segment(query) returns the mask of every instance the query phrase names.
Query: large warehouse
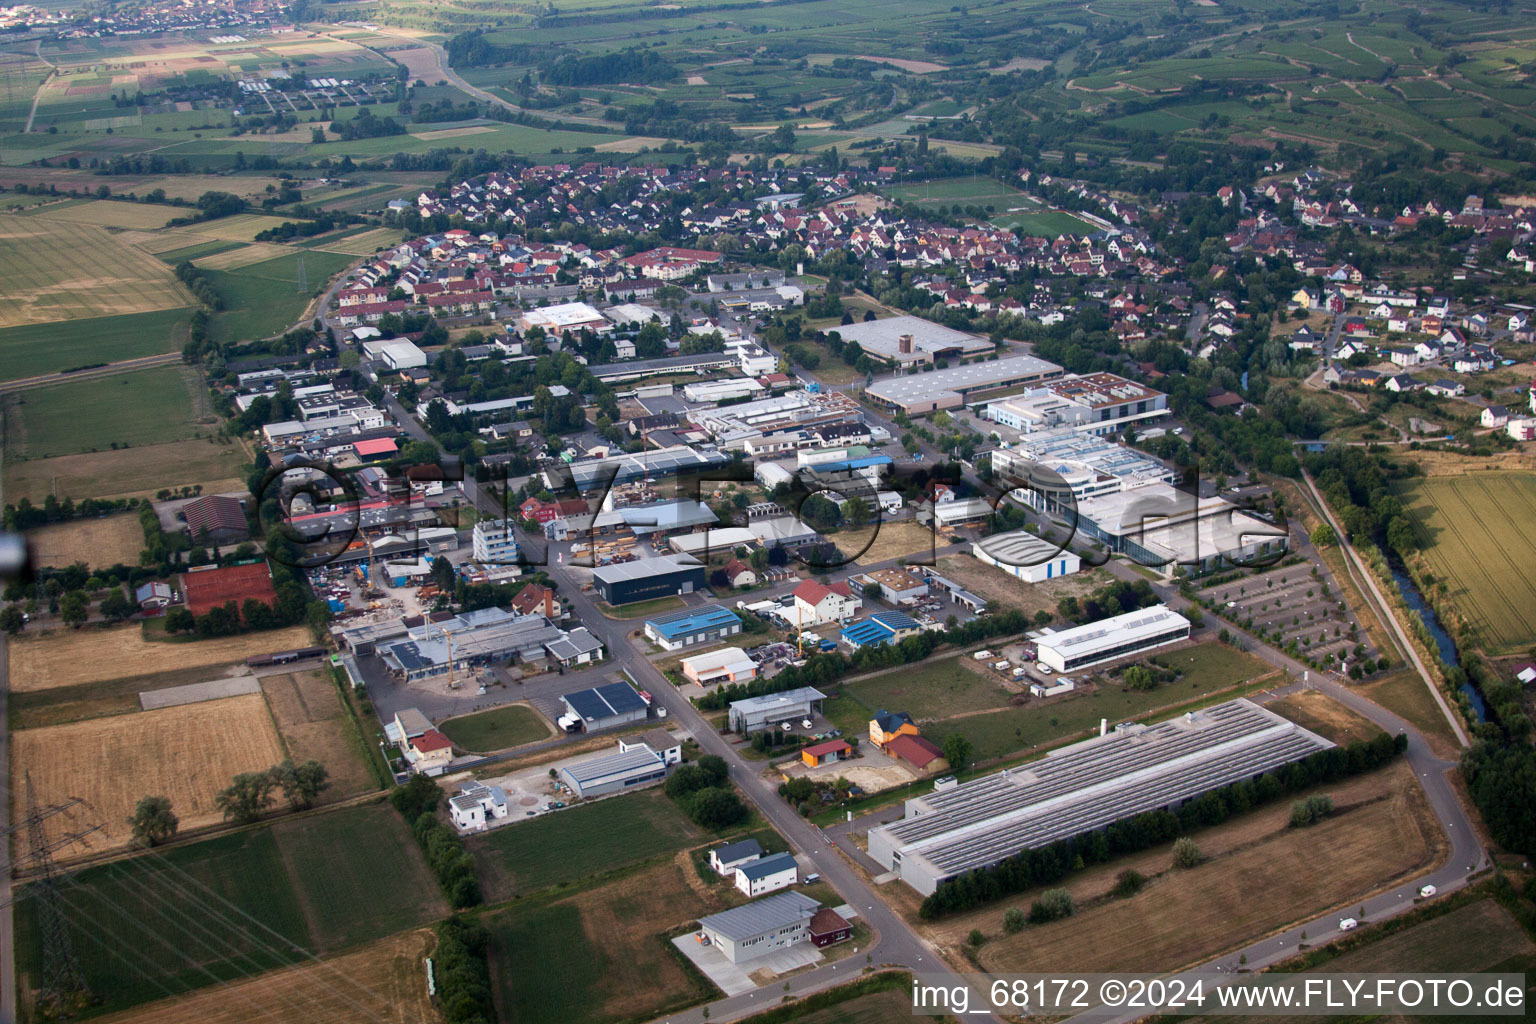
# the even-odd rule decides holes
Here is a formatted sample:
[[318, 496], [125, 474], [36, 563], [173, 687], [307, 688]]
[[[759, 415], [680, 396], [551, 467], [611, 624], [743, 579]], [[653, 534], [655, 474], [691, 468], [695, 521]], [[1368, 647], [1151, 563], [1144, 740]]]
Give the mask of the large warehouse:
[[1046, 380], [1062, 373], [1062, 366], [1031, 356], [1016, 356], [993, 361], [978, 362], [927, 373], [915, 373], [874, 382], [864, 393], [887, 410], [905, 412], [908, 416], [961, 407], [976, 393]]
[[1036, 640], [1039, 662], [1058, 672], [1073, 671], [1112, 661], [1189, 638], [1191, 625], [1186, 618], [1163, 605], [1156, 605], [1064, 630], [1044, 634]]
[[989, 536], [972, 544], [972, 555], [984, 564], [995, 566], [1022, 580], [1037, 583], [1078, 572], [1081, 567], [1081, 559], [1069, 549], [1023, 530]]
[[644, 626], [645, 636], [664, 649], [672, 652], [689, 646], [725, 639], [742, 631], [742, 620], [731, 609], [718, 605], [709, 605], [698, 608], [690, 608], [648, 619]]
[[916, 316], [902, 315], [835, 327], [845, 343], [858, 342], [863, 351], [874, 357], [905, 367], [920, 363], [932, 363], [941, 358], [967, 357], [992, 353], [994, 344], [985, 337], [956, 330]]
[[610, 605], [619, 605], [669, 595], [691, 593], [706, 586], [705, 566], [690, 558], [675, 556], [661, 556], [642, 560], [599, 567], [593, 570], [593, 583], [600, 597]]
[[1333, 746], [1329, 741], [1245, 699], [1237, 699], [1152, 726], [1123, 724], [1110, 733], [1054, 751], [1039, 761], [908, 800], [902, 821], [869, 830], [869, 855], [923, 895], [932, 894], [942, 880], [997, 863], [1018, 852], [1105, 827], [1115, 821], [1144, 812], [1175, 807], [1206, 792], [1259, 775]]
[[583, 730], [590, 732], [644, 721], [648, 717], [649, 705], [632, 686], [625, 683], [612, 683], [566, 694], [561, 697], [568, 713], [578, 719]]
[[819, 902], [798, 892], [787, 892], [771, 895], [719, 913], [699, 918], [700, 930], [734, 965], [801, 942], [809, 937], [810, 921], [820, 908]]
[[641, 744], [619, 752], [602, 754], [569, 763], [559, 768], [559, 775], [575, 796], [586, 798], [628, 791], [662, 781], [667, 775], [667, 765], [663, 757], [648, 746]]

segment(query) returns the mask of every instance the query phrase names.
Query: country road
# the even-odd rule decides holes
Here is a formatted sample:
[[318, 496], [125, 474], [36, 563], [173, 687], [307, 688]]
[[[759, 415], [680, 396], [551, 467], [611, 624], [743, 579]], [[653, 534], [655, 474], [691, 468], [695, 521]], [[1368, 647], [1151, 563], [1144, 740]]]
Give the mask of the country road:
[[73, 382], [114, 375], [125, 372], [169, 365], [179, 364], [182, 360], [181, 353], [163, 353], [104, 364], [100, 366], [71, 372], [59, 372], [0, 382], [0, 394], [15, 392], [67, 382]]

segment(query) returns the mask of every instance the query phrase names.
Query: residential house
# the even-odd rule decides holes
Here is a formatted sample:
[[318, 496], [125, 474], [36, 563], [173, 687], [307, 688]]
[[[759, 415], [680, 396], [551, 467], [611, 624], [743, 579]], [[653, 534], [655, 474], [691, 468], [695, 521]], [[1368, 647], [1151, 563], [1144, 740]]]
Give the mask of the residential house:
[[760, 859], [763, 855], [761, 847], [756, 839], [748, 839], [737, 842], [724, 844], [711, 849], [709, 853], [709, 864], [711, 869], [724, 876], [733, 875], [737, 868], [743, 865]]
[[509, 811], [506, 792], [499, 786], [489, 787], [478, 781], [472, 780], [461, 784], [460, 792], [449, 799], [450, 813], [456, 828], [464, 832], [484, 830], [491, 821], [507, 818]]
[[134, 590], [134, 597], [139, 608], [145, 611], [159, 611], [164, 609], [173, 602], [173, 590], [168, 584], [157, 581], [151, 581], [141, 585]]
[[814, 580], [807, 580], [799, 585], [794, 592], [795, 616], [793, 620], [797, 626], [810, 627], [826, 623], [849, 621], [858, 612], [862, 604], [861, 600], [853, 595], [847, 583], [843, 582], [824, 584]]
[[903, 711], [894, 713], [881, 709], [870, 721], [868, 731], [870, 742], [882, 750], [886, 750], [891, 742], [899, 736], [919, 736], [920, 731], [909, 714]]
[[783, 852], [759, 858], [738, 866], [734, 873], [734, 886], [748, 897], [755, 897], [789, 887], [798, 881], [798, 866], [792, 854]]
[[1494, 428], [1505, 426], [1510, 418], [1508, 409], [1502, 405], [1492, 405], [1484, 408], [1480, 421], [1482, 426], [1486, 428]]

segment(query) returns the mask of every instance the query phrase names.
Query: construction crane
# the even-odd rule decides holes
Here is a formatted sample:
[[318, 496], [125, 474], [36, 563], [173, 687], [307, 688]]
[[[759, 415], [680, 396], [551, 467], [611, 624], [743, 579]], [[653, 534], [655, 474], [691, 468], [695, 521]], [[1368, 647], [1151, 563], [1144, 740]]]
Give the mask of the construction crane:
[[443, 628], [443, 632], [445, 636], [447, 645], [448, 669], [448, 685], [450, 689], [456, 689], [457, 685], [453, 652], [453, 632], [447, 628]]

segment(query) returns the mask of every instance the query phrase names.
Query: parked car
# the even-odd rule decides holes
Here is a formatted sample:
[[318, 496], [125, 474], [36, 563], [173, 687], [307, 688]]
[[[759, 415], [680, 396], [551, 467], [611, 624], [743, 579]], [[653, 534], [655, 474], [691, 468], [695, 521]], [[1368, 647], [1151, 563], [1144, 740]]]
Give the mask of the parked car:
[[1428, 898], [1437, 894], [1437, 888], [1432, 884], [1427, 884], [1420, 888], [1418, 895], [1421, 898]]
[[1343, 918], [1339, 920], [1338, 926], [1340, 931], [1347, 931], [1352, 930], [1358, 927], [1358, 921], [1353, 918]]

